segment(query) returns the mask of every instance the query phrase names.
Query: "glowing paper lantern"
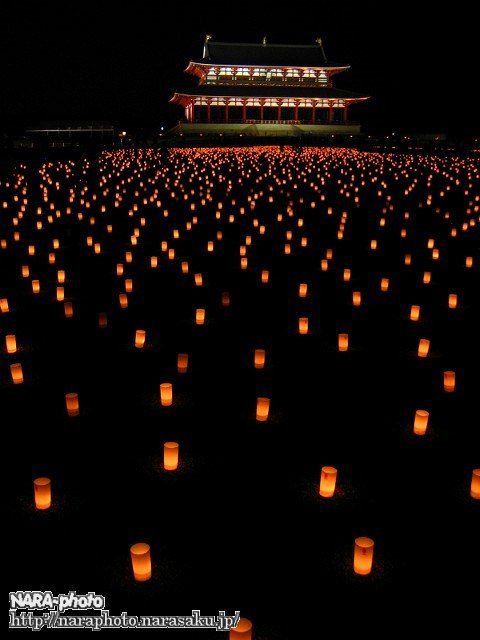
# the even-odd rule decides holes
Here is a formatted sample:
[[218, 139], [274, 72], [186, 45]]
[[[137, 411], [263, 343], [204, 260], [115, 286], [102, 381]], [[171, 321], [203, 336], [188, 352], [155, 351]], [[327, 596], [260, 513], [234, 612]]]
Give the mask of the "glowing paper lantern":
[[253, 640], [253, 626], [250, 620], [242, 617], [235, 628], [231, 628], [229, 632], [229, 640]]
[[3, 298], [1, 299], [0, 300], [0, 309], [2, 313], [7, 313], [9, 312], [9, 308], [8, 299], [4, 298]]
[[45, 510], [50, 508], [51, 504], [51, 480], [45, 477], [41, 477], [34, 480], [34, 495], [35, 505], [36, 509], [41, 510]]
[[130, 547], [131, 560], [134, 577], [136, 581], [146, 581], [150, 579], [152, 574], [150, 550], [150, 546], [145, 543], [136, 543]]
[[416, 305], [412, 305], [411, 307], [410, 314], [410, 320], [415, 321], [417, 321], [419, 319], [420, 313], [420, 306]]
[[417, 435], [425, 435], [427, 429], [429, 417], [429, 411], [418, 409], [415, 414], [414, 427], [414, 433]]
[[199, 308], [196, 311], [195, 321], [197, 325], [203, 325], [205, 321], [205, 309]]
[[179, 444], [176, 442], [164, 442], [164, 469], [169, 471], [178, 469], [179, 457]]
[[270, 404], [270, 399], [265, 397], [258, 397], [257, 400], [256, 417], [257, 421], [266, 421], [268, 420]]
[[222, 306], [229, 306], [230, 304], [230, 296], [228, 292], [224, 292], [223, 294], [222, 292]]
[[421, 338], [423, 339], [420, 339], [418, 348], [418, 352], [417, 352], [419, 357], [427, 357], [429, 351], [430, 345], [430, 340]]
[[480, 468], [478, 468], [473, 470], [472, 475], [470, 493], [471, 497], [475, 499], [480, 499]]
[[342, 352], [348, 351], [349, 343], [349, 337], [347, 333], [342, 333], [338, 334], [338, 350]]
[[6, 349], [9, 354], [16, 353], [17, 350], [16, 337], [15, 335], [6, 335], [5, 339], [6, 343]]
[[64, 301], [64, 287], [62, 286], [57, 286], [56, 289], [56, 297], [57, 301], [62, 302]]
[[455, 389], [455, 371], [444, 371], [444, 391], [447, 392], [453, 392]]
[[351, 277], [351, 270], [347, 268], [343, 270], [343, 280], [346, 282], [350, 281]]
[[161, 405], [166, 407], [172, 405], [173, 399], [173, 388], [171, 383], [160, 383], [160, 397]]
[[300, 317], [298, 321], [298, 326], [299, 334], [303, 335], [308, 334], [308, 317]]
[[355, 291], [352, 293], [352, 297], [353, 305], [356, 306], [360, 306], [361, 304], [361, 292], [357, 291]]
[[387, 278], [382, 278], [381, 281], [381, 291], [384, 292], [388, 291], [389, 287], [389, 279]]
[[19, 363], [15, 363], [10, 365], [10, 370], [13, 384], [19, 384], [23, 383], [23, 374], [22, 365]]
[[424, 274], [423, 279], [423, 283], [425, 284], [429, 284], [431, 281], [431, 272], [425, 271]]
[[454, 309], [457, 308], [458, 299], [457, 294], [451, 293], [450, 295], [449, 293], [448, 304], [448, 305], [450, 309]]
[[263, 284], [268, 283], [269, 279], [269, 271], [267, 270], [263, 270], [261, 273], [261, 281]]
[[302, 282], [299, 286], [299, 297], [304, 298], [307, 296], [308, 286], [307, 284], [303, 283]]
[[194, 277], [196, 286], [202, 286], [203, 284], [203, 278], [201, 273], [197, 273]]
[[136, 329], [135, 340], [135, 347], [139, 348], [143, 348], [145, 341], [146, 334], [145, 330], [138, 329], [137, 331]]
[[124, 309], [128, 307], [128, 298], [126, 294], [124, 293], [120, 294], [119, 295], [119, 303], [121, 308]]
[[365, 537], [359, 537], [355, 539], [354, 556], [354, 572], [360, 575], [368, 575], [371, 571], [373, 562], [374, 542], [371, 538]]
[[38, 294], [40, 291], [40, 281], [38, 280], [32, 280], [32, 291], [34, 294]]
[[179, 373], [186, 373], [188, 369], [188, 354], [182, 353], [177, 355], [177, 369]]
[[256, 369], [263, 369], [265, 364], [265, 350], [263, 349], [256, 349], [254, 355], [254, 365]]
[[78, 393], [65, 393], [66, 406], [67, 412], [69, 417], [75, 417], [79, 415], [79, 404]]
[[336, 482], [337, 474], [337, 469], [333, 467], [329, 466], [324, 466], [321, 470], [319, 492], [322, 497], [329, 498], [333, 496], [335, 491]]

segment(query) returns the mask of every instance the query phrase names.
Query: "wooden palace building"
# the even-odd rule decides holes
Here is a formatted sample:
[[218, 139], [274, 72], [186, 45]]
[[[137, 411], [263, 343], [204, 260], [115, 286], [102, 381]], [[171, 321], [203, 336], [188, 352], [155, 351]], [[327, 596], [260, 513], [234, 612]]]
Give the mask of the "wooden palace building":
[[349, 65], [327, 61], [320, 38], [314, 45], [295, 45], [267, 44], [266, 39], [260, 44], [214, 42], [207, 35], [204, 46], [203, 57], [188, 64], [186, 72], [198, 78], [197, 86], [176, 91], [170, 101], [184, 108], [185, 120], [176, 127], [175, 132], [189, 136], [214, 134], [233, 135], [278, 135], [282, 136], [344, 134], [355, 134], [360, 132], [360, 125], [349, 121], [349, 110], [351, 105], [367, 100], [369, 97], [334, 87], [332, 78], [337, 74], [349, 69]]

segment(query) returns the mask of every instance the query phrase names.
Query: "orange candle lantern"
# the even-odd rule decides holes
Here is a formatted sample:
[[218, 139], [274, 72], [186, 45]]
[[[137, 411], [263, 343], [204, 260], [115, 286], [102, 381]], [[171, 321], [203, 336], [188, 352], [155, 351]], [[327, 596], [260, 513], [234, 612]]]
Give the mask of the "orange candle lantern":
[[410, 315], [410, 320], [415, 321], [417, 321], [419, 319], [420, 313], [420, 306], [418, 305], [413, 305], [411, 306]]
[[298, 326], [299, 334], [303, 335], [308, 334], [308, 317], [300, 317], [298, 322]]
[[34, 480], [34, 495], [35, 505], [36, 509], [41, 510], [45, 510], [50, 508], [51, 504], [51, 480], [45, 477], [41, 477]]
[[450, 309], [454, 309], [457, 308], [458, 299], [457, 294], [451, 293], [450, 295], [449, 293], [448, 304], [448, 305]]
[[64, 302], [64, 314], [66, 318], [71, 318], [73, 315], [73, 306], [71, 302]]
[[0, 300], [0, 309], [2, 313], [8, 313], [9, 311], [9, 306], [8, 299], [4, 298], [3, 298], [1, 299]]
[[267, 270], [262, 270], [261, 275], [261, 282], [264, 283], [264, 284], [269, 282], [269, 271]]
[[205, 321], [205, 309], [199, 308], [197, 310], [196, 308], [196, 313], [195, 320], [197, 325], [203, 325]]
[[229, 634], [229, 640], [253, 640], [253, 626], [251, 621], [246, 618], [240, 618], [238, 623], [236, 627], [230, 629]]
[[412, 260], [411, 255], [412, 254], [406, 254], [404, 260], [405, 265], [411, 265]]
[[471, 497], [475, 499], [480, 499], [480, 468], [478, 468], [473, 470], [472, 475], [471, 485], [470, 492]]
[[172, 383], [160, 383], [160, 400], [162, 406], [171, 406], [173, 401], [173, 390]]
[[423, 277], [423, 283], [425, 284], [429, 284], [431, 281], [431, 272], [427, 271], [425, 271]]
[[248, 266], [248, 258], [244, 257], [242, 257], [240, 263], [241, 261], [241, 268], [242, 270], [246, 270]]
[[256, 417], [257, 421], [266, 421], [268, 420], [270, 404], [270, 399], [265, 397], [258, 397], [257, 402]]
[[158, 257], [156, 256], [151, 256], [150, 263], [151, 268], [156, 268], [158, 265]]
[[60, 284], [64, 284], [65, 282], [65, 271], [63, 270], [58, 270], [57, 273], [57, 282]]
[[352, 295], [352, 299], [354, 307], [355, 306], [360, 306], [361, 304], [361, 292], [357, 291], [354, 291]]
[[382, 278], [381, 281], [381, 291], [384, 292], [388, 291], [389, 287], [389, 279], [387, 278]]
[[182, 273], [187, 274], [189, 271], [189, 267], [188, 262], [184, 261], [181, 263], [181, 267]]
[[307, 284], [303, 283], [302, 282], [299, 286], [299, 297], [304, 298], [307, 296], [308, 286]]
[[64, 287], [62, 286], [57, 286], [56, 291], [56, 297], [57, 301], [62, 302], [64, 301]]
[[69, 417], [75, 417], [79, 415], [79, 404], [78, 393], [65, 393], [66, 406], [67, 412]]
[[17, 350], [16, 337], [15, 335], [7, 335], [5, 339], [6, 343], [6, 349], [8, 353], [13, 354], [11, 353], [16, 353]]
[[117, 276], [119, 276], [123, 275], [124, 271], [124, 266], [122, 263], [118, 263], [116, 267], [116, 272]]
[[176, 442], [164, 442], [164, 469], [168, 471], [175, 470], [178, 468], [179, 458], [179, 444]]
[[150, 546], [145, 543], [136, 543], [130, 547], [131, 560], [134, 577], [136, 581], [146, 581], [150, 579], [152, 572], [151, 563]]
[[254, 355], [254, 365], [256, 369], [263, 369], [265, 364], [265, 350], [263, 349], [256, 349]]
[[467, 258], [466, 256], [465, 264], [467, 268], [471, 268], [473, 265], [473, 257], [469, 256]]
[[138, 329], [137, 331], [136, 329], [135, 340], [135, 347], [139, 348], [143, 348], [145, 341], [146, 334], [145, 330]]
[[133, 283], [132, 279], [125, 279], [125, 290], [127, 293], [131, 293], [133, 289]]
[[319, 492], [322, 497], [329, 498], [333, 496], [335, 491], [336, 482], [337, 474], [337, 469], [333, 467], [329, 466], [324, 466], [321, 470]]
[[444, 371], [444, 391], [447, 392], [453, 392], [455, 389], [455, 382], [456, 384], [455, 375], [455, 371]]
[[22, 268], [22, 277], [27, 278], [28, 278], [30, 274], [30, 270], [28, 265], [23, 265]]
[[19, 363], [15, 363], [10, 365], [10, 369], [12, 381], [15, 384], [19, 384], [23, 383], [23, 374], [22, 365]]
[[128, 298], [126, 294], [124, 293], [120, 294], [119, 295], [119, 303], [121, 308], [124, 309], [128, 307]]
[[197, 286], [202, 286], [203, 282], [202, 274], [200, 273], [198, 273], [194, 275], [196, 287]]
[[32, 280], [32, 291], [34, 294], [38, 294], [40, 291], [40, 281], [38, 280]]
[[222, 292], [222, 306], [229, 306], [230, 304], [230, 296], [228, 292], [224, 292], [223, 294]]
[[323, 259], [321, 262], [321, 270], [323, 271], [327, 271], [328, 269], [328, 261], [327, 259]]
[[414, 427], [414, 433], [417, 435], [425, 435], [427, 429], [429, 417], [429, 411], [418, 409], [415, 414]]
[[427, 357], [429, 351], [430, 345], [430, 340], [421, 338], [423, 339], [420, 339], [418, 348], [418, 352], [417, 352], [419, 357]]
[[343, 280], [346, 282], [350, 281], [351, 277], [351, 269], [346, 268], [343, 272]]
[[354, 556], [354, 572], [360, 575], [368, 575], [371, 571], [373, 562], [374, 542], [371, 538], [365, 537], [359, 537], [355, 539]]
[[179, 373], [186, 373], [188, 369], [188, 354], [182, 353], [177, 355], [177, 369]]
[[348, 351], [349, 345], [349, 337], [347, 333], [342, 333], [338, 334], [338, 350], [342, 352]]

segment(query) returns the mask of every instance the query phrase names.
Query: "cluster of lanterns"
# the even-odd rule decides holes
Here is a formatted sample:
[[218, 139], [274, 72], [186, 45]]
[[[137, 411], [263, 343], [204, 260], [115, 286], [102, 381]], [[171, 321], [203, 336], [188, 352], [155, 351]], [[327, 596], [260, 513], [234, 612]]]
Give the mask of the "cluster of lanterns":
[[[417, 269], [418, 287], [433, 285], [437, 265], [448, 256], [452, 243], [457, 250], [477, 225], [480, 203], [471, 186], [472, 167], [458, 159], [453, 167], [436, 159], [419, 163], [415, 157], [389, 160], [388, 170], [404, 187], [405, 199], [415, 193], [422, 175], [435, 175], [444, 186], [436, 193], [431, 176], [425, 180], [430, 191], [417, 208], [429, 208], [442, 222], [440, 235], [426, 239], [421, 255], [409, 242], [414, 211], [403, 211], [389, 193], [383, 156], [348, 150], [305, 149], [299, 154], [290, 149], [265, 148], [235, 150], [201, 149], [170, 150], [167, 163], [152, 150], [105, 152], [98, 161], [98, 187], [87, 188], [83, 180], [71, 181], [77, 170], [85, 172], [89, 164], [74, 168], [74, 163], [41, 166], [39, 173], [43, 204], [33, 205], [25, 176], [20, 173], [0, 191], [3, 220], [1, 248], [14, 258], [21, 256], [19, 277], [29, 282], [30, 294], [62, 306], [65, 319], [71, 318], [79, 301], [72, 296], [78, 275], [63, 266], [61, 250], [65, 251], [65, 230], [74, 227], [89, 261], [109, 256], [115, 305], [129, 315], [129, 301], [137, 295], [143, 273], [171, 264], [181, 282], [189, 282], [195, 294], [188, 322], [199, 327], [210, 323], [210, 312], [201, 294], [211, 287], [208, 266], [219, 252], [233, 247], [232, 267], [242, 277], [253, 272], [255, 285], [265, 291], [277, 278], [276, 269], [265, 261], [263, 238], [271, 238], [271, 253], [288, 261], [315, 245], [317, 227], [331, 229], [330, 246], [317, 257], [318, 272], [295, 284], [297, 304], [290, 312], [292, 333], [309, 337], [297, 339], [308, 342], [315, 327], [301, 305], [312, 297], [311, 281], [326, 272], [335, 276], [338, 288], [347, 287], [349, 305], [362, 308], [369, 304], [369, 290], [350, 284], [355, 276], [355, 265], [337, 257], [337, 249], [351, 234], [351, 222], [366, 193], [377, 198], [378, 208], [370, 214], [377, 228], [361, 249], [378, 257], [387, 246], [387, 232], [399, 241], [396, 271], [375, 277], [375, 289], [384, 301], [395, 291], [397, 271]], [[5, 352], [16, 360], [9, 363], [12, 385], [22, 385], [26, 379], [21, 360], [22, 339], [11, 325], [4, 338]], [[140, 541], [129, 548], [135, 581], [148, 581], [152, 574], [150, 545]], [[373, 567], [374, 541], [366, 536], [354, 540], [353, 571], [359, 575], [368, 575]], [[336, 467], [321, 466], [318, 495], [323, 499], [334, 499], [339, 473]], [[44, 511], [52, 504], [52, 480], [42, 477], [34, 480], [35, 507]], [[192, 236], [207, 221], [210, 236], [192, 255], [183, 255], [181, 241]], [[336, 350], [348, 360], [359, 339], [338, 325]], [[179, 468], [179, 442], [164, 442], [163, 470], [173, 472]], [[454, 217], [439, 204], [450, 189], [463, 194], [464, 210]], [[155, 255], [146, 255], [142, 245], [153, 219], [162, 229]], [[424, 311], [413, 294], [404, 311], [406, 324], [422, 325]], [[138, 328], [127, 337], [134, 350], [147, 351], [153, 338], [145, 328]], [[429, 427], [430, 411], [412, 408], [414, 435], [425, 436]], [[257, 395], [255, 417], [258, 423], [270, 421], [272, 398]], [[175, 403], [172, 381], [159, 382], [158, 405], [167, 408]], [[67, 417], [76, 418], [81, 412], [78, 392], [70, 389], [64, 396]], [[444, 291], [443, 306], [454, 312], [462, 302], [461, 281], [453, 291]], [[271, 358], [264, 347], [252, 344], [254, 369], [264, 370]], [[456, 370], [439, 371], [439, 386], [449, 393], [456, 391]], [[417, 358], [432, 360], [431, 338], [418, 334]], [[12, 306], [21, 306], [21, 296], [0, 297], [0, 312], [9, 318]], [[230, 638], [252, 638], [252, 624], [244, 618]], [[472, 471], [470, 496], [480, 499], [480, 470]], [[179, 375], [189, 371], [189, 353], [178, 353], [176, 367]], [[95, 321], [102, 330], [109, 326], [107, 311], [99, 311]], [[474, 256], [462, 254], [459, 269], [473, 269]], [[120, 241], [115, 233], [118, 219], [126, 216], [127, 224]], [[231, 305], [231, 292], [221, 291], [218, 298], [224, 308]], [[67, 205], [56, 204], [56, 193], [66, 189]], [[328, 191], [334, 176], [336, 180], [335, 197]], [[223, 200], [217, 198], [219, 184], [222, 188]], [[268, 205], [268, 215], [262, 214], [262, 205]], [[276, 226], [282, 234], [269, 233]], [[61, 175], [70, 177], [63, 185]], [[138, 266], [133, 277], [132, 263]]]

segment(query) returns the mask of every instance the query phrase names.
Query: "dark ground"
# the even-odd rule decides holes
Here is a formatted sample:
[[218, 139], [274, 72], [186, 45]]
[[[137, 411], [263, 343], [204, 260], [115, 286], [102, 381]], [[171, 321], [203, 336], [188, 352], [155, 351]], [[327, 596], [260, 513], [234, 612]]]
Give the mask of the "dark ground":
[[[237, 205], [228, 205], [219, 177], [235, 166], [234, 153], [213, 179], [213, 203], [198, 206], [198, 185], [187, 181], [195, 167], [208, 166], [208, 160], [180, 159], [185, 189], [194, 189], [199, 223], [187, 234], [184, 223], [193, 216], [181, 199], [172, 200], [162, 178], [154, 184], [171, 215], [166, 220], [153, 205], [141, 206], [133, 218], [127, 215], [140, 179], [134, 175], [121, 207], [114, 210], [107, 195], [107, 214], [99, 214], [100, 196], [89, 211], [76, 202], [71, 217], [64, 216], [35, 233], [36, 207], [42, 205], [36, 165], [25, 168], [30, 197], [18, 244], [13, 242], [11, 190], [1, 176], [0, 199], [11, 203], [0, 215], [0, 238], [8, 238], [8, 249], [0, 251], [1, 297], [8, 297], [12, 312], [2, 316], [1, 408], [7, 434], [9, 519], [6, 555], [13, 562], [7, 588], [104, 593], [110, 612], [148, 615], [187, 614], [198, 607], [206, 614], [238, 609], [254, 622], [256, 640], [314, 639], [330, 628], [371, 630], [380, 623], [380, 612], [393, 611], [388, 630], [403, 623], [428, 623], [452, 615], [465, 621], [474, 611], [466, 602], [475, 596], [474, 579], [478, 580], [478, 506], [469, 494], [472, 469], [479, 466], [478, 371], [478, 211], [466, 216], [467, 203], [478, 194], [478, 162], [468, 158], [412, 157], [409, 172], [418, 177], [418, 187], [406, 198], [398, 166], [407, 160], [399, 156], [358, 155], [350, 151], [342, 158], [291, 157], [292, 178], [276, 190], [273, 205], [260, 196], [255, 209], [228, 225], [226, 216], [244, 205], [250, 189], [268, 191], [251, 178], [233, 190]], [[72, 179], [48, 170], [63, 186], [57, 193], [50, 185], [50, 198], [62, 212], [68, 204], [63, 190], [83, 183], [100, 195], [98, 159], [92, 158], [85, 176], [76, 160]], [[361, 188], [361, 206], [338, 193], [341, 166], [359, 176], [377, 170], [390, 187], [377, 197], [378, 182]], [[151, 543], [154, 577], [144, 585], [132, 581], [128, 547], [139, 540]], [[375, 539], [375, 559], [372, 575], [358, 578], [352, 571], [353, 538], [364, 534]], [[32, 479], [42, 474], [53, 479], [53, 507], [47, 513], [34, 510]], [[126, 311], [116, 302], [124, 280], [115, 276], [115, 265], [130, 248], [135, 260], [124, 271], [135, 283]], [[331, 501], [317, 496], [320, 466], [338, 467], [338, 491]], [[62, 304], [55, 301], [55, 273], [60, 268], [67, 270], [66, 297], [74, 303], [74, 318], [64, 319]], [[181, 468], [169, 474], [161, 469], [163, 441], [180, 441]], [[423, 439], [411, 431], [416, 408], [430, 410], [430, 427]], [[255, 422], [255, 399], [262, 394], [271, 397], [271, 420]], [[82, 415], [68, 419], [64, 407], [64, 393], [78, 390]], [[158, 383], [173, 381], [174, 407], [159, 407]], [[436, 164], [458, 176], [461, 184], [439, 198], [447, 179], [434, 171]], [[306, 225], [299, 229], [291, 217], [275, 222], [290, 198]], [[325, 203], [306, 185], [316, 179], [317, 167], [327, 179]], [[21, 278], [21, 265], [26, 263], [42, 285], [41, 296], [32, 296], [30, 280]], [[167, 156], [148, 160], [142, 177], [149, 193], [154, 188], [147, 181]], [[251, 234], [248, 271], [240, 271], [239, 245]], [[443, 393], [443, 370], [457, 371], [457, 392]], [[21, 361], [26, 383], [12, 386], [8, 366]], [[189, 374], [179, 376], [175, 367], [177, 352], [190, 353]], [[267, 348], [267, 368], [260, 372], [253, 369], [253, 350]], [[431, 338], [431, 356], [421, 361], [415, 352], [420, 337]], [[16, 333], [20, 353], [6, 355], [3, 334]], [[260, 156], [259, 167], [279, 175], [281, 160]], [[387, 191], [394, 207], [383, 230], [378, 226]], [[336, 352], [337, 332], [349, 332], [351, 351]], [[335, 239], [341, 211], [349, 212], [344, 241]], [[146, 349], [133, 348], [135, 329], [147, 330]], [[311, 334], [297, 335], [297, 317], [309, 316]], [[171, 261], [159, 250], [162, 239], [175, 247], [178, 259]], [[84, 240], [89, 234], [102, 244], [103, 254], [95, 256]], [[193, 325], [195, 307], [207, 308], [206, 326]], [[321, 272], [319, 263], [328, 248], [334, 249], [329, 271]], [[61, 239], [55, 266], [47, 263], [54, 237]], [[292, 256], [282, 255], [287, 229], [293, 230]], [[434, 236], [441, 260], [433, 261], [425, 243]], [[421, 322], [409, 322], [410, 304], [421, 304]], [[365, 303], [358, 309], [351, 306], [351, 291], [360, 289]], [[206, 244], [222, 228], [225, 237], [207, 255]], [[449, 311], [446, 300], [451, 291], [459, 294], [459, 309]], [[133, 227], [142, 229], [138, 247], [128, 247]], [[309, 296], [303, 301], [297, 294], [299, 282], [309, 283]], [[108, 312], [108, 329], [97, 328], [98, 312]], [[184, 637], [220, 637], [224, 634], [191, 631]], [[270, 269], [271, 284], [260, 285], [260, 269]], [[253, 216], [268, 226], [264, 237], [252, 225]], [[180, 259], [189, 259], [191, 275], [180, 274]], [[315, 210], [297, 202], [300, 196], [319, 202]], [[390, 292], [379, 291], [380, 277], [390, 277]], [[214, 220], [217, 200], [224, 201], [223, 219]], [[194, 272], [203, 272], [205, 287], [193, 286]], [[432, 285], [421, 284], [423, 270], [432, 270]], [[231, 307], [221, 307], [222, 291], [230, 292]], [[464, 233], [459, 226], [471, 217], [477, 224]], [[159, 255], [159, 269], [149, 269], [149, 256]], [[25, 247], [33, 241], [38, 255], [29, 259]], [[352, 282], [342, 282], [343, 268], [352, 268]], [[307, 249], [298, 246], [302, 234], [310, 237]], [[465, 269], [466, 255], [474, 256], [474, 268]], [[412, 267], [403, 265], [403, 255], [412, 253]], [[315, 169], [302, 186], [301, 171]], [[379, 250], [369, 251], [371, 238], [378, 238]], [[181, 240], [171, 240], [174, 227], [181, 229]], [[183, 633], [163, 631], [166, 637], [181, 638]], [[425, 205], [427, 191], [433, 194], [432, 206]], [[454, 226], [460, 229], [457, 239], [448, 235]], [[81, 223], [75, 216], [81, 209], [87, 214]], [[326, 206], [334, 206], [334, 216], [326, 216]], [[457, 596], [465, 603], [452, 607]], [[470, 180], [470, 195], [462, 194]]]

